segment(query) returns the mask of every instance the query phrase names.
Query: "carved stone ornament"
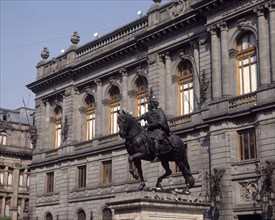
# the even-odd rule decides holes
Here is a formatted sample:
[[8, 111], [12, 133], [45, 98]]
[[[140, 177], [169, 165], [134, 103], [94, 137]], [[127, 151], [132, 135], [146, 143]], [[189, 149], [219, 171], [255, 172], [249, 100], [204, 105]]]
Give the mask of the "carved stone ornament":
[[149, 54], [148, 57], [148, 61], [149, 65], [151, 65], [155, 63], [156, 63], [157, 59], [157, 55], [158, 56], [155, 52], [155, 54]]
[[71, 87], [69, 87], [65, 89], [65, 91], [64, 95], [67, 97], [71, 95]]
[[49, 51], [47, 47], [44, 47], [41, 53], [41, 55], [42, 59], [47, 60], [49, 56]]
[[172, 10], [172, 12], [173, 16], [177, 16], [184, 12], [185, 10], [185, 0], [174, 0], [173, 3], [174, 1], [173, 6], [171, 10]]
[[206, 80], [205, 72], [204, 68], [203, 70], [200, 77], [200, 83], [199, 81], [200, 87], [200, 105], [202, 105], [207, 99], [207, 92], [209, 85], [209, 80]]
[[123, 68], [119, 70], [119, 73], [122, 74], [123, 77], [128, 76], [127, 70], [124, 68]]
[[65, 116], [65, 121], [62, 126], [62, 132], [61, 130], [62, 138], [63, 144], [67, 139], [67, 135], [69, 127], [67, 116]]
[[55, 58], [53, 58], [51, 67], [53, 72], [57, 71], [58, 70], [60, 66], [60, 62]]
[[36, 126], [31, 126], [30, 129], [30, 140], [33, 146], [34, 149], [36, 147], [37, 139], [38, 138]]
[[94, 82], [95, 82], [97, 86], [102, 86], [102, 81], [99, 79], [95, 79]]
[[80, 40], [80, 34], [79, 36], [78, 32], [75, 31], [71, 37], [71, 42], [76, 45], [77, 45]]
[[240, 197], [242, 202], [250, 202], [255, 200], [257, 195], [258, 189], [258, 185], [257, 180], [248, 180], [250, 181], [245, 181], [239, 182], [240, 186]]

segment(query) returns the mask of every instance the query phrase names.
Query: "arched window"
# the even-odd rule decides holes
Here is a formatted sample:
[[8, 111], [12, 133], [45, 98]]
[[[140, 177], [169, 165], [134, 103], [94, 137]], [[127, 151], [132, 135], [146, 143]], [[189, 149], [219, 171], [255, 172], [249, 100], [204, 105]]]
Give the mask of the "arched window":
[[6, 145], [7, 143], [7, 132], [5, 131], [0, 131], [0, 145]]
[[237, 43], [237, 52], [238, 50], [237, 59], [237, 67], [238, 89], [238, 94], [240, 95], [253, 92], [257, 89], [257, 59], [256, 55], [255, 36], [250, 32], [245, 32], [240, 38]]
[[61, 145], [61, 138], [62, 122], [62, 110], [60, 106], [56, 106], [54, 113], [55, 113], [55, 117], [54, 138], [54, 147], [57, 148]]
[[194, 93], [193, 80], [192, 65], [190, 61], [186, 60], [179, 66], [178, 70], [179, 80], [179, 114], [181, 115], [190, 114], [194, 109]]
[[51, 213], [47, 213], [45, 220], [53, 220], [53, 217]]
[[79, 210], [77, 214], [77, 220], [86, 220], [86, 215], [84, 211], [85, 210]]
[[95, 136], [95, 100], [93, 96], [89, 95], [86, 99], [85, 101], [86, 105], [86, 118], [85, 135], [85, 140], [90, 140], [94, 138]]
[[112, 220], [112, 213], [110, 209], [106, 208], [102, 211], [102, 216], [103, 214], [102, 219], [105, 220]]
[[119, 128], [117, 123], [118, 115], [120, 108], [120, 92], [118, 87], [114, 86], [110, 89], [110, 98], [109, 96], [110, 104], [110, 134], [117, 133]]
[[[136, 100], [137, 116], [141, 116], [143, 114], [147, 111], [147, 107], [148, 103], [147, 104], [148, 87], [148, 83], [146, 78], [142, 76], [141, 76], [137, 79], [136, 84]], [[144, 124], [145, 126], [145, 122], [143, 119], [141, 122], [142, 127]]]

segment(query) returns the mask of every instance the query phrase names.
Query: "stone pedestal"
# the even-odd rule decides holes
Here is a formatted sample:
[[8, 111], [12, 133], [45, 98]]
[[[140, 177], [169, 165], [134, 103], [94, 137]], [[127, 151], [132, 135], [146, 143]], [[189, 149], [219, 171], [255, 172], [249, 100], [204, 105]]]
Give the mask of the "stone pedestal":
[[110, 201], [107, 205], [112, 210], [113, 214], [113, 220], [120, 220], [122, 219], [127, 220], [169, 220], [173, 219], [182, 220], [203, 220], [203, 212], [207, 209], [209, 204], [206, 203], [198, 198], [194, 198], [196, 196], [179, 194], [179, 195], [172, 193], [165, 193], [148, 191], [137, 191], [139, 192], [134, 192], [123, 194], [117, 197], [115, 201]]

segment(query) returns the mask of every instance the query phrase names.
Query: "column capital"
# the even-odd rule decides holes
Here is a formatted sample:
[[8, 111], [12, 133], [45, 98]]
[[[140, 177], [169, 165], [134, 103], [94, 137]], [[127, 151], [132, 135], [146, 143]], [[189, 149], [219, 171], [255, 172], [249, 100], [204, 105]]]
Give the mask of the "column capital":
[[253, 9], [253, 12], [257, 14], [258, 17], [263, 16], [264, 16], [264, 6], [262, 5], [260, 6], [259, 6]]
[[128, 77], [128, 73], [126, 69], [125, 68], [121, 68], [119, 71], [120, 74], [122, 74], [122, 77]]
[[97, 86], [102, 86], [102, 82], [101, 79], [97, 78], [99, 79], [95, 79], [94, 82]]
[[109, 106], [110, 104], [110, 100], [108, 99], [104, 99], [103, 101], [102, 99], [102, 104], [105, 106]]
[[157, 61], [158, 56], [157, 58], [158, 54], [156, 53], [152, 53], [154, 54], [148, 54], [148, 59], [147, 60], [149, 65], [152, 65], [156, 63]]
[[237, 57], [237, 53], [239, 52], [235, 49], [231, 49], [227, 52], [229, 53], [229, 58], [232, 59], [236, 59]]
[[269, 3], [267, 7], [269, 11], [270, 12], [275, 11], [275, 0], [274, 0], [270, 2]]
[[179, 76], [177, 75], [173, 75], [171, 76], [172, 84], [178, 84], [179, 78]]
[[214, 24], [207, 28], [207, 31], [210, 32], [211, 35], [216, 35], [217, 33], [217, 28], [215, 24]]
[[226, 21], [222, 21], [219, 25], [221, 31], [228, 31], [228, 27]]
[[136, 97], [137, 93], [135, 90], [132, 90], [128, 91], [128, 95], [131, 99], [132, 98]]

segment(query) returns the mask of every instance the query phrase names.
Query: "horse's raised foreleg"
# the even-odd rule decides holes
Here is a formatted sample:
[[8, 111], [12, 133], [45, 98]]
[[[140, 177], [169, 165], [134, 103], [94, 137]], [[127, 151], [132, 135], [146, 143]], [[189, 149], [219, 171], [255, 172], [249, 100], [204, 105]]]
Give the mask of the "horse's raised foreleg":
[[171, 175], [172, 173], [172, 172], [169, 165], [169, 161], [168, 160], [166, 161], [161, 161], [161, 163], [166, 172], [161, 176], [157, 179], [156, 187], [159, 189], [162, 189], [161, 183], [163, 179]]
[[[143, 174], [141, 166], [141, 161], [139, 160], [145, 156], [146, 155], [141, 152], [137, 152], [139, 153], [136, 153], [132, 155], [130, 155], [128, 160], [129, 162], [129, 168], [131, 169], [129, 169], [132, 176], [136, 179], [140, 178], [141, 184], [141, 186], [142, 190], [145, 186], [144, 177], [143, 179]], [[138, 172], [138, 175], [135, 171], [133, 167], [133, 160], [134, 162]]]

